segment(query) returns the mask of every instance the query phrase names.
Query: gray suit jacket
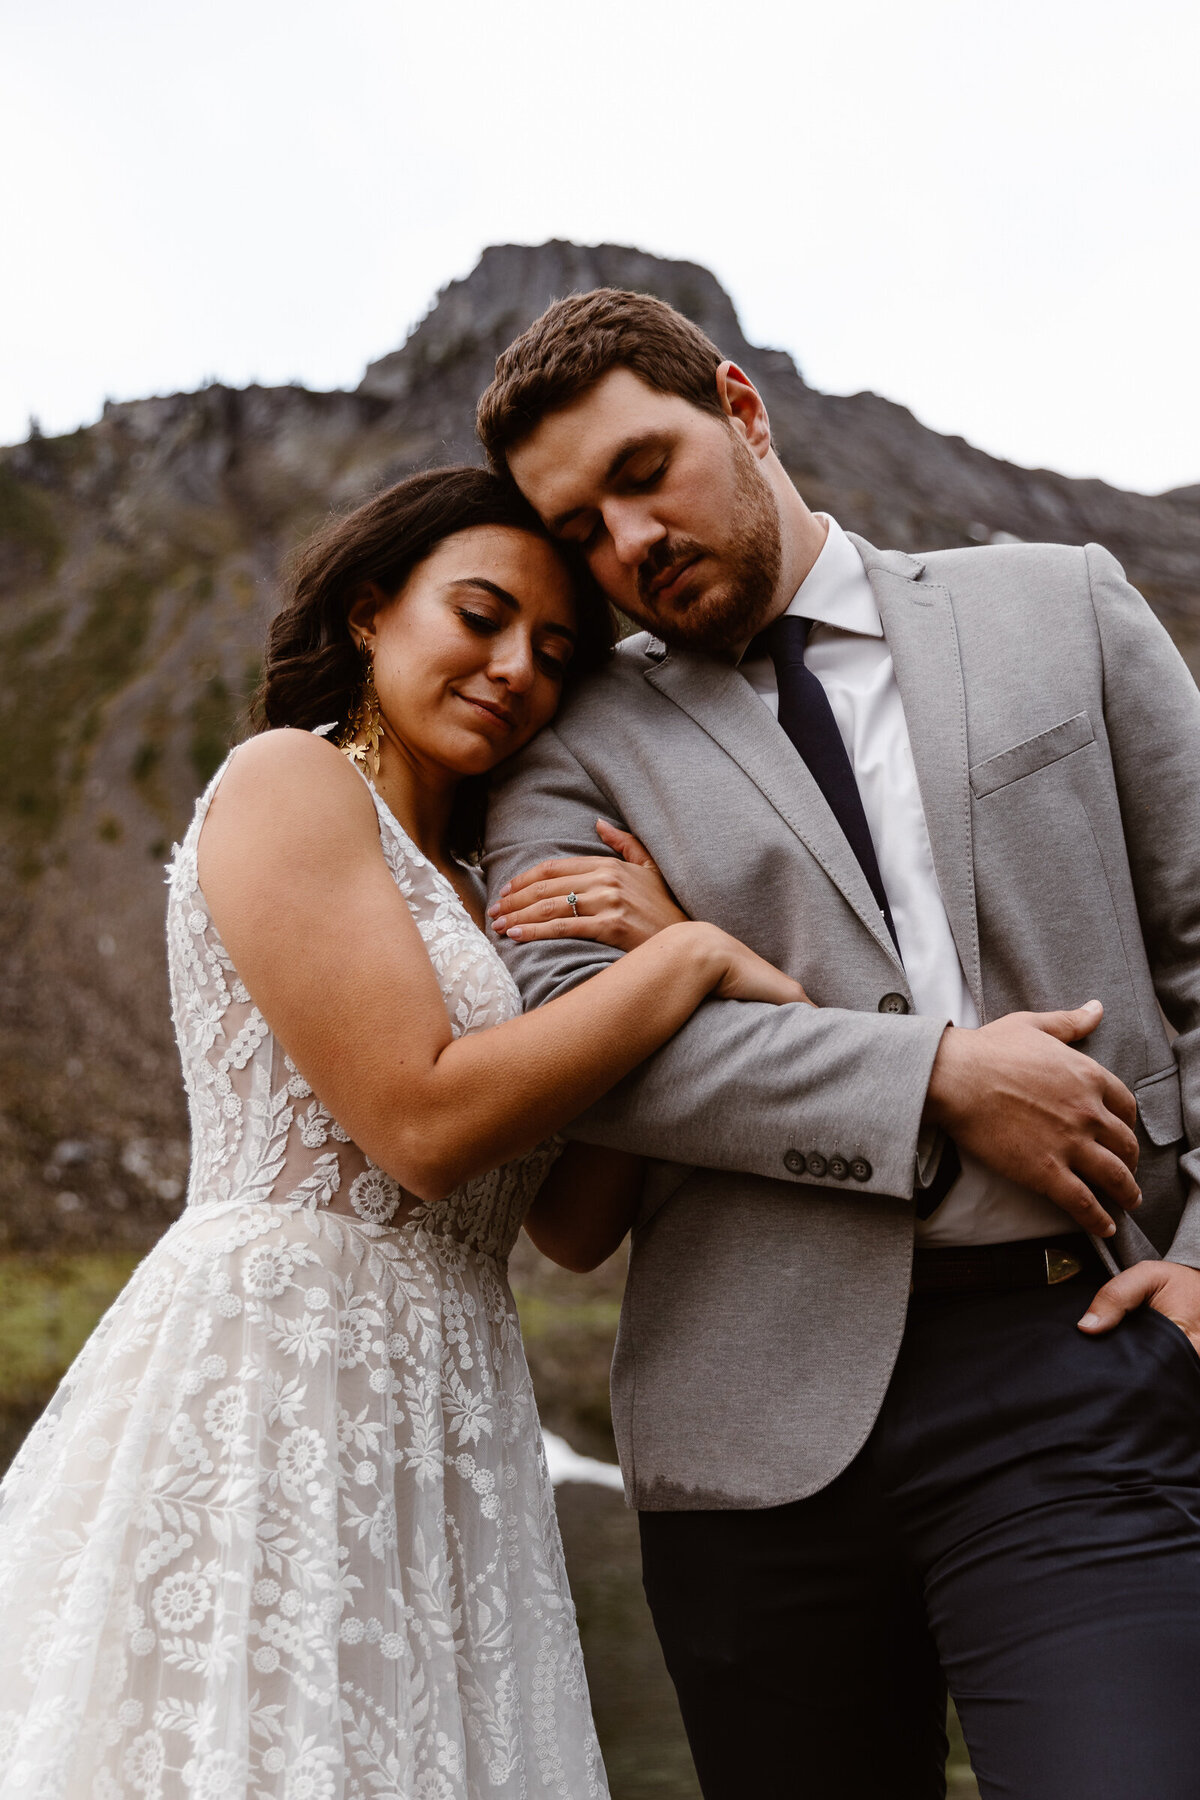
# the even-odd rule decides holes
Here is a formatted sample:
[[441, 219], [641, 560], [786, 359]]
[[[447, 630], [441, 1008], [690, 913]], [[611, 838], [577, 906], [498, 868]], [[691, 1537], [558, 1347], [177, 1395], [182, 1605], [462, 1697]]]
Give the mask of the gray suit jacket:
[[[586, 685], [495, 786], [488, 831], [488, 875], [493, 886], [545, 856], [596, 853], [595, 818], [603, 814], [641, 837], [689, 915], [716, 923], [804, 982], [821, 1010], [709, 1001], [665, 1047], [575, 1124], [573, 1135], [654, 1158], [635, 1235], [613, 1373], [614, 1422], [630, 1500], [643, 1509], [762, 1507], [794, 1500], [825, 1486], [862, 1447], [883, 1398], [905, 1323], [923, 1100], [944, 1021], [879, 1010], [888, 995], [912, 995], [863, 875], [818, 789], [770, 713], [735, 670], [641, 636], [622, 645], [612, 667]], [[1140, 1112], [1142, 1226], [1158, 1251], [1200, 1266], [1200, 696], [1165, 632], [1104, 549], [1022, 545], [907, 556], [859, 541], [896, 667], [946, 911], [981, 1018], [1103, 999], [1106, 1016], [1087, 1047], [1135, 1091]], [[616, 953], [571, 940], [504, 948], [529, 1007], [591, 976]], [[836, 1184], [806, 1171], [811, 1154], [856, 1165]], [[1124, 1261], [1138, 1255], [1138, 1234], [1122, 1225]]]

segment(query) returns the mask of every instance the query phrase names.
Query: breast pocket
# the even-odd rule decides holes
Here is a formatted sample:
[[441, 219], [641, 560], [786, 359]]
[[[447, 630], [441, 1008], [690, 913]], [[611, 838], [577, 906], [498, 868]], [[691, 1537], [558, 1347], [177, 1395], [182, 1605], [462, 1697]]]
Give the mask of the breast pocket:
[[971, 787], [976, 799], [982, 799], [1002, 788], [1025, 778], [1082, 750], [1096, 740], [1088, 713], [1081, 712], [995, 756], [976, 764], [970, 771]]
[[1182, 1108], [1180, 1077], [1177, 1066], [1172, 1066], [1137, 1083], [1134, 1090], [1139, 1116], [1149, 1139], [1157, 1147], [1164, 1147], [1183, 1139], [1185, 1130]]

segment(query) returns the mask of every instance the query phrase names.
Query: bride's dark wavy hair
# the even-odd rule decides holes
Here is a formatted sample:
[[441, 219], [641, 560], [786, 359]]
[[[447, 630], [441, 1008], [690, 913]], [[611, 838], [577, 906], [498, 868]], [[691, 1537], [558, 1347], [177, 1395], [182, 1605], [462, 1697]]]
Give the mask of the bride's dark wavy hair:
[[[268, 629], [261, 684], [252, 705], [251, 722], [256, 730], [288, 726], [307, 730], [331, 722], [344, 727], [360, 677], [361, 663], [347, 624], [349, 608], [366, 583], [376, 583], [388, 596], [397, 593], [412, 572], [444, 539], [476, 526], [513, 527], [552, 543], [536, 514], [511, 482], [476, 466], [453, 466], [421, 472], [382, 492], [347, 515], [333, 518], [293, 555], [286, 574], [284, 603]], [[564, 692], [609, 659], [617, 634], [614, 612], [580, 560], [555, 544], [572, 579], [577, 639], [564, 680]], [[481, 847], [488, 777], [465, 777], [458, 789], [451, 820], [449, 847], [456, 856], [475, 856]]]

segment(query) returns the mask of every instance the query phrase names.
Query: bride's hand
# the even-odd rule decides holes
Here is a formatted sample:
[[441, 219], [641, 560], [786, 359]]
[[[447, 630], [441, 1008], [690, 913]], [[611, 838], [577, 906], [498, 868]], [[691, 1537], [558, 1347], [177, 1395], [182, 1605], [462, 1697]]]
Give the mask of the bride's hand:
[[714, 997], [777, 1004], [802, 1003], [815, 1006], [801, 984], [780, 971], [740, 941], [713, 926], [705, 925], [700, 929], [713, 935], [713, 949], [725, 966], [723, 976], [713, 991]]
[[[543, 938], [577, 938], [594, 940], [625, 952], [636, 947], [666, 927], [686, 920], [649, 853], [633, 835], [601, 819], [596, 822], [596, 833], [615, 855], [550, 859], [520, 874], [503, 888], [497, 901], [488, 909], [494, 931], [521, 943]], [[574, 894], [574, 910], [567, 897]]]

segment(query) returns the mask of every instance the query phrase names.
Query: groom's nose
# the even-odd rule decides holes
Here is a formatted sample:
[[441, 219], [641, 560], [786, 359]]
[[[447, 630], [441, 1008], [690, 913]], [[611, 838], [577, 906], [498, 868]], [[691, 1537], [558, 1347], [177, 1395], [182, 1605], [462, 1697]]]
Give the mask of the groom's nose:
[[654, 545], [666, 536], [665, 527], [655, 519], [649, 508], [621, 497], [607, 502], [603, 509], [604, 524], [612, 543], [617, 560], [626, 567], [638, 569]]

